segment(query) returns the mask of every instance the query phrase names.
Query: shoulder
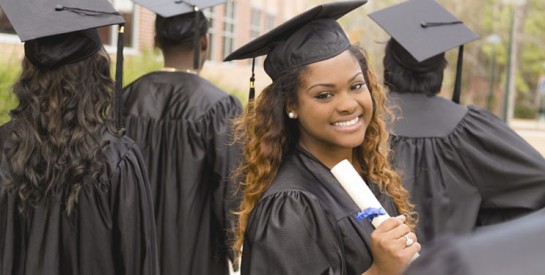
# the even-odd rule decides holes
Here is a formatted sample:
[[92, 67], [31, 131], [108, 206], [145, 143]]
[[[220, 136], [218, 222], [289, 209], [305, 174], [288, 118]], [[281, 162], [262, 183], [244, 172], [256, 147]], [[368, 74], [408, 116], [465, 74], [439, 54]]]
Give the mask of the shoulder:
[[424, 137], [424, 138], [435, 137], [441, 138], [447, 136], [452, 133], [468, 113], [468, 108], [464, 106], [456, 104], [451, 101], [439, 96], [428, 96], [420, 94], [411, 94], [389, 93], [388, 97], [389, 101], [389, 107], [394, 111], [396, 118], [392, 131], [396, 136], [400, 136], [413, 138]]
[[283, 191], [270, 194], [261, 198], [253, 210], [248, 223], [247, 231], [250, 239], [254, 239], [255, 235], [259, 235], [263, 230], [272, 229], [285, 232], [291, 234], [305, 235], [309, 232], [311, 227], [315, 227], [320, 225], [330, 227], [334, 226], [335, 221], [322, 206], [318, 199], [311, 193], [301, 190], [291, 190], [289, 191]]
[[132, 159], [136, 157], [140, 154], [137, 146], [134, 141], [125, 135], [121, 136], [117, 136], [113, 134], [106, 130], [103, 137], [105, 144], [102, 151], [106, 159], [107, 163], [108, 172], [108, 176], [115, 171], [116, 171], [120, 163], [128, 159]]
[[199, 101], [204, 108], [205, 112], [207, 111], [222, 110], [225, 112], [229, 112], [231, 110], [236, 110], [239, 114], [242, 110], [242, 105], [240, 101], [234, 96], [224, 91], [208, 80], [198, 76], [192, 76], [195, 83], [195, 89], [196, 93], [193, 95], [196, 101]]
[[187, 120], [194, 120], [209, 113], [229, 113], [234, 112], [238, 114], [242, 112], [242, 105], [238, 99], [222, 90], [209, 81], [197, 75], [180, 72], [153, 72], [141, 77], [125, 87], [124, 100], [124, 104], [127, 115], [142, 117], [162, 117], [171, 119], [184, 118]]

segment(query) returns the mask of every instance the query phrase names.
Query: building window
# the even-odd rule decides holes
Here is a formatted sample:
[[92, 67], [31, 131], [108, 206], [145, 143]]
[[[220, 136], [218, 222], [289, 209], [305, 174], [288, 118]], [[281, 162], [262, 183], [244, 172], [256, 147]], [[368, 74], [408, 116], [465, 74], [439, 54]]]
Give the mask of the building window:
[[250, 39], [254, 39], [258, 37], [260, 35], [261, 29], [261, 12], [260, 10], [256, 8], [252, 8], [251, 13], [250, 33]]
[[223, 44], [222, 59], [223, 59], [232, 52], [234, 47], [235, 29], [235, 2], [232, 0], [228, 0], [225, 5], [225, 9], [223, 29]]
[[205, 9], [203, 12], [208, 20], [209, 21], [208, 38], [208, 50], [206, 59], [211, 61], [214, 60], [213, 55], [215, 47], [215, 45], [214, 40], [216, 35], [216, 31], [214, 25], [216, 19], [215, 16], [214, 9], [212, 6], [211, 8]]

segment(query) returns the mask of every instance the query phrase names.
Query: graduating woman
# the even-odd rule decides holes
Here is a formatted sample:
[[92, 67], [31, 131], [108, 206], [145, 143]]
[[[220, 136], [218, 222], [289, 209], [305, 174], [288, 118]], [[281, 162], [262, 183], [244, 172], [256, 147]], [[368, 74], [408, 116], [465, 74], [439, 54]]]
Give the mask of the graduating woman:
[[[107, 1], [84, 1], [65, 8], [49, 1], [38, 7], [17, 0], [0, 2], [25, 45], [25, 57], [22, 63], [22, 73], [12, 89], [19, 101], [17, 108], [11, 111], [11, 121], [0, 127], [0, 274], [39, 274], [43, 275], [114, 274], [158, 274], [154, 222], [151, 195], [142, 157], [134, 142], [124, 136], [108, 119], [108, 115], [114, 83], [110, 76], [110, 59], [100, 40], [96, 27], [124, 21]], [[34, 20], [30, 29], [24, 27], [29, 24], [28, 20]], [[94, 16], [85, 13], [101, 15]]]
[[[351, 45], [336, 19], [365, 3], [364, 0], [320, 5], [288, 21], [232, 53], [226, 60], [245, 58], [268, 54], [264, 64], [265, 71], [274, 80], [249, 106], [238, 125], [238, 136], [245, 145], [245, 161], [240, 169], [243, 180], [243, 201], [241, 206], [236, 249], [243, 248], [241, 274], [400, 274], [420, 248], [412, 229], [414, 225], [411, 206], [398, 176], [388, 165], [387, 133], [383, 122], [385, 98], [360, 48]], [[348, 159], [358, 171], [390, 215], [407, 214], [387, 219], [375, 230], [369, 219], [359, 219], [358, 208], [329, 170], [342, 159]]]

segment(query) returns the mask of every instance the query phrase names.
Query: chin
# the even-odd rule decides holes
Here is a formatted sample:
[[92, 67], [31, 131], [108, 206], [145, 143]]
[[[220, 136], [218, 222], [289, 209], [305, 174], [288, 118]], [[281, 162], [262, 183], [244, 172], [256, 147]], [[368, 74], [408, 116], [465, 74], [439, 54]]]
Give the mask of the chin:
[[340, 147], [353, 149], [359, 146], [361, 146], [364, 140], [362, 137], [361, 139], [347, 140], [344, 141], [340, 143], [339, 144]]

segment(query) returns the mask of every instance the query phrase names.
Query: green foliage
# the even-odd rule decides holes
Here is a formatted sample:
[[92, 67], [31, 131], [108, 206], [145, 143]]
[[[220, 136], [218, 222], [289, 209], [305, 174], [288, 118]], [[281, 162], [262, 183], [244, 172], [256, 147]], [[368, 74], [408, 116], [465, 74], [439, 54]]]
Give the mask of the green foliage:
[[17, 104], [17, 100], [14, 94], [11, 93], [11, 88], [14, 83], [18, 77], [21, 71], [20, 60], [19, 58], [10, 57], [6, 58], [0, 59], [0, 120], [0, 125], [3, 124], [9, 120], [9, 111], [15, 108]]
[[527, 104], [517, 104], [515, 105], [514, 116], [515, 118], [526, 119], [534, 119], [536, 116], [537, 111], [535, 107], [535, 106]]
[[[158, 70], [162, 67], [163, 63], [162, 56], [157, 50], [153, 50], [145, 50], [137, 56], [131, 56], [125, 55], [123, 71], [123, 82], [124, 86], [129, 84], [141, 76], [147, 73]], [[112, 71], [115, 71], [115, 63], [112, 63], [113, 69]]]

